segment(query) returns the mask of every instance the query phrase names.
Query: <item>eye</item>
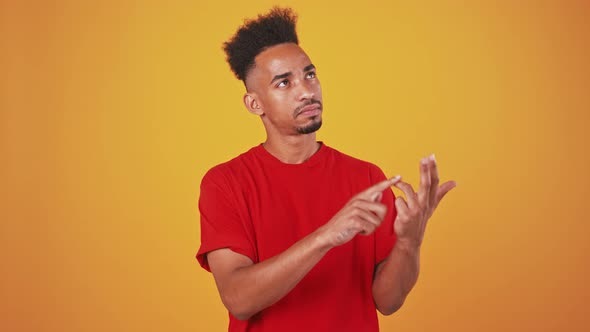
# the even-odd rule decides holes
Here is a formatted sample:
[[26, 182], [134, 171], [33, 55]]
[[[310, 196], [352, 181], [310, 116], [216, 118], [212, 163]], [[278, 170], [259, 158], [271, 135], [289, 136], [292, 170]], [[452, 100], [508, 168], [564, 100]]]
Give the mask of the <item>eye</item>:
[[276, 86], [280, 88], [282, 87], [286, 87], [288, 83], [288, 80], [284, 79], [286, 80], [284, 80], [280, 82], [278, 82], [280, 83]]
[[312, 71], [313, 72], [309, 72], [307, 75], [307, 77], [312, 79], [316, 77], [316, 73]]

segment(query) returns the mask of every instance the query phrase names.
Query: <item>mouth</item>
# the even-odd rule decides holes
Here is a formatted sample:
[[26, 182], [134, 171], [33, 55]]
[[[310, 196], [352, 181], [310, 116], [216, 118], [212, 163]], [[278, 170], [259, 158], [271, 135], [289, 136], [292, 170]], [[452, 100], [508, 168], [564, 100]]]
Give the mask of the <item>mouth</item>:
[[322, 111], [322, 106], [318, 103], [314, 103], [312, 104], [304, 106], [306, 107], [301, 108], [297, 114], [297, 118], [299, 116], [314, 116], [319, 115]]

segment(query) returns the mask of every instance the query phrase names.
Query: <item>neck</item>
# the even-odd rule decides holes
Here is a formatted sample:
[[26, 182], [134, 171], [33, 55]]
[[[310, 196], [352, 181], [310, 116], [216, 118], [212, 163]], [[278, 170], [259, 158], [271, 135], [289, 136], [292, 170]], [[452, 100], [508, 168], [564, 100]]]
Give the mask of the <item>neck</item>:
[[272, 155], [284, 163], [291, 164], [299, 164], [304, 162], [312, 156], [319, 149], [320, 145], [316, 140], [316, 134], [314, 133], [294, 136], [267, 137], [266, 141], [263, 143], [263, 147]]

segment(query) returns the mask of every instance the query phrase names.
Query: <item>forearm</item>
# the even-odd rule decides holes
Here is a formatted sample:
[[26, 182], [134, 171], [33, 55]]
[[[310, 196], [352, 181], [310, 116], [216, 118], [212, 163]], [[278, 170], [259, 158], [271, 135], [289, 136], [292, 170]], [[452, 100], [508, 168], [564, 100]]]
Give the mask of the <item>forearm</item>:
[[390, 254], [378, 267], [373, 282], [372, 291], [375, 303], [378, 310], [385, 315], [389, 315], [396, 311], [401, 307], [407, 296], [415, 284], [418, 278], [420, 265], [420, 248], [416, 246], [405, 246], [397, 242]]
[[229, 262], [222, 260], [223, 256], [219, 256], [214, 260], [219, 264], [215, 269], [212, 260], [209, 262], [217, 283], [218, 288], [225, 306], [236, 318], [244, 320], [277, 302], [292, 290], [323, 257], [330, 249], [347, 243], [360, 233], [368, 235], [374, 232], [384, 218], [387, 210], [386, 206], [375, 201], [375, 197], [398, 180], [399, 176], [378, 183], [355, 196], [325, 224], [309, 235], [297, 242], [280, 254], [256, 264], [246, 257], [238, 261]]
[[226, 283], [221, 291], [223, 301], [227, 308], [236, 318], [244, 320], [277, 302], [296, 286], [307, 273], [316, 265], [329, 249], [322, 240], [320, 234], [316, 231], [296, 243], [283, 252], [271, 258], [258, 263], [237, 269]]

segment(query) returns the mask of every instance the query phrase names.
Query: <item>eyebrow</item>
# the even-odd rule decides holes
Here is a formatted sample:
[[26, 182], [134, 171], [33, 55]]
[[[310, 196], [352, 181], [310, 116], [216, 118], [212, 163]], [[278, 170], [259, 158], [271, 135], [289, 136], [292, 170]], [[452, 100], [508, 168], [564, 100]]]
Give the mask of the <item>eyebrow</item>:
[[302, 70], [305, 72], [311, 71], [311, 70], [315, 69], [315, 66], [312, 64], [311, 64], [307, 66]]
[[270, 83], [271, 85], [277, 80], [282, 79], [288, 77], [292, 75], [292, 72], [288, 72], [274, 76]]
[[[277, 80], [279, 80], [288, 77], [292, 75], [292, 72], [288, 71], [290, 72], [282, 73], [284, 74], [275, 75], [271, 81], [270, 84], [272, 84]], [[307, 72], [312, 70], [316, 67], [312, 64], [309, 65], [303, 68], [303, 72]]]

